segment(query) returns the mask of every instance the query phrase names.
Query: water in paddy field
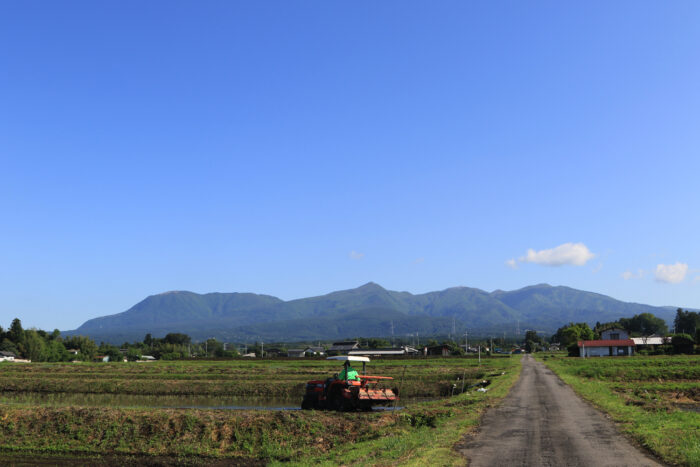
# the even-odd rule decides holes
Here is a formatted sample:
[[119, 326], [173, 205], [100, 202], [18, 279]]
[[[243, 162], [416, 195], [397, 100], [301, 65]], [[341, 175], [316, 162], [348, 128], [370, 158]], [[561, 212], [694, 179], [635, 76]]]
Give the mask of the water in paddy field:
[[[221, 396], [154, 395], [105, 394], [59, 393], [3, 392], [0, 396], [0, 405], [25, 406], [61, 407], [98, 407], [121, 408], [181, 408], [227, 410], [300, 410], [301, 398], [281, 399], [259, 398], [236, 398]], [[393, 410], [392, 406], [377, 406], [373, 410]], [[397, 411], [403, 407], [396, 407]]]
[[63, 393], [2, 392], [0, 396], [0, 404], [17, 406], [74, 407], [144, 408], [183, 408], [206, 409], [239, 410], [298, 410], [300, 406], [300, 398], [288, 399], [270, 399], [260, 398], [246, 399], [221, 396], [162, 395], [101, 394]]

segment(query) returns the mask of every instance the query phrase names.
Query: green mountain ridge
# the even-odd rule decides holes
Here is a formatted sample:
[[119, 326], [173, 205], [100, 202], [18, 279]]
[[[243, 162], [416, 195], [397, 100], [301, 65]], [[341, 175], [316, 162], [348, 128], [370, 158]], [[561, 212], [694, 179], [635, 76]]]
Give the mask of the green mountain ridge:
[[414, 333], [425, 335], [448, 334], [454, 329], [458, 335], [468, 329], [470, 333], [514, 334], [516, 328], [552, 332], [569, 321], [594, 323], [611, 321], [645, 312], [652, 313], [667, 321], [672, 321], [675, 307], [659, 307], [625, 302], [603, 295], [562, 286], [539, 284], [512, 291], [497, 290], [490, 293], [476, 288], [454, 287], [440, 291], [417, 294], [387, 290], [375, 283], [371, 282], [357, 288], [338, 291], [324, 295], [287, 301], [272, 296], [249, 293], [216, 293], [198, 294], [186, 291], [173, 291], [147, 297], [125, 312], [89, 320], [75, 330], [63, 332], [67, 335], [87, 335], [99, 341], [118, 343], [143, 339], [147, 332], [158, 338], [170, 332], [183, 332], [198, 340], [214, 337], [228, 341], [286, 341], [338, 339], [360, 336], [384, 336]]

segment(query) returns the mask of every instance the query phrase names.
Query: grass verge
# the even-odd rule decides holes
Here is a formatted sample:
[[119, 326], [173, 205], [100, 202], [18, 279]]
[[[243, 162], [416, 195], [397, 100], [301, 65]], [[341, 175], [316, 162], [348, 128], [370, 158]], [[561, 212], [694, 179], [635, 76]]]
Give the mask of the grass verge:
[[[618, 425], [620, 429], [666, 462], [677, 465], [700, 466], [700, 413], [690, 410], [682, 410], [662, 397], [639, 387], [653, 383], [664, 390], [676, 386], [679, 392], [694, 393], [700, 385], [698, 381], [687, 381], [684, 375], [695, 375], [700, 367], [700, 357], [695, 356], [681, 357], [652, 356], [648, 357], [608, 358], [585, 359], [561, 357], [553, 358], [538, 353], [537, 358], [541, 360], [579, 395], [608, 414]], [[622, 381], [621, 375], [627, 375], [626, 381]], [[653, 379], [649, 379], [648, 373], [653, 373]], [[678, 380], [679, 372], [682, 379]]]

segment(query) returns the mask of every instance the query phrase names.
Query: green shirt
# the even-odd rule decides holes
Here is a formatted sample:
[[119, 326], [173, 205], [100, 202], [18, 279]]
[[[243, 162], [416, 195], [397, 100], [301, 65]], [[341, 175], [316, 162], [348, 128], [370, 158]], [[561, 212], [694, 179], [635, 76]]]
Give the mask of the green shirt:
[[346, 370], [345, 366], [338, 376], [338, 379], [343, 380], [360, 380], [359, 375], [357, 371], [349, 365]]

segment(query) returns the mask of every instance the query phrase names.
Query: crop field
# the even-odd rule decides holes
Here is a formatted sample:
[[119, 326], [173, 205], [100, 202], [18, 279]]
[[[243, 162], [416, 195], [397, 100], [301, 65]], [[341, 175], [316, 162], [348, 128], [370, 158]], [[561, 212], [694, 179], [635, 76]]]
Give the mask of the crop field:
[[[342, 363], [320, 359], [276, 359], [269, 360], [190, 361], [141, 363], [66, 363], [0, 364], [0, 391], [7, 392], [164, 395], [201, 395], [247, 397], [301, 398], [305, 382], [311, 379], [324, 379], [341, 370]], [[409, 359], [375, 360], [368, 365], [368, 373], [395, 377], [395, 386], [400, 383], [405, 367], [407, 376], [401, 392], [405, 397], [436, 397], [449, 394], [457, 379], [477, 380], [482, 378], [488, 370], [473, 364], [472, 359], [415, 358]]]
[[590, 358], [586, 359], [562, 357], [544, 354], [539, 356], [549, 368], [554, 371], [580, 395], [609, 414], [623, 431], [667, 462], [674, 464], [700, 466], [700, 356], [643, 356], [608, 358]]
[[[57, 406], [0, 404], [0, 462], [14, 458], [35, 459], [46, 457], [50, 460], [84, 458], [119, 462], [146, 457], [167, 463], [209, 463], [218, 459], [267, 464], [274, 463], [337, 465], [341, 459], [343, 464], [417, 465], [421, 464], [446, 465], [464, 463], [453, 447], [468, 430], [476, 425], [483, 411], [506, 395], [521, 370], [518, 357], [483, 358], [480, 366], [474, 358], [441, 358], [371, 361], [368, 373], [396, 377], [392, 386], [401, 386], [403, 410], [363, 413], [343, 413], [291, 410], [277, 411], [91, 407], [75, 405]], [[298, 360], [179, 362], [93, 364], [0, 364], [0, 382], [2, 394], [79, 392], [100, 394], [137, 393], [154, 395], [199, 394], [238, 397], [287, 397], [299, 404], [306, 380], [324, 378], [340, 370], [338, 362]], [[485, 379], [490, 382], [487, 393], [476, 391], [469, 385]], [[465, 374], [465, 393], [451, 396], [453, 391], [460, 392]], [[431, 398], [426, 402], [410, 402], [412, 397]]]

